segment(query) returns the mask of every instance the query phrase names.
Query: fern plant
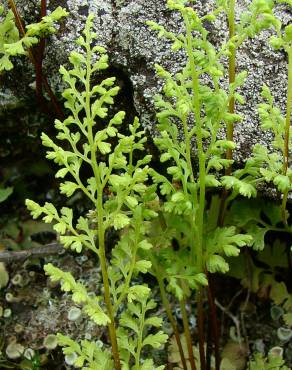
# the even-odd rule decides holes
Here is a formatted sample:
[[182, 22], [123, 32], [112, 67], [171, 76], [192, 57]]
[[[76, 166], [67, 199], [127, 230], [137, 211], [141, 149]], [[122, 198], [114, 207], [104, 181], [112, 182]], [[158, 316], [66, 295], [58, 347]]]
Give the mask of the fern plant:
[[[291, 235], [292, 231], [291, 223], [289, 225], [289, 213], [286, 207], [288, 196], [292, 189], [290, 157], [292, 145], [291, 134], [292, 81], [292, 52], [291, 25], [282, 28], [281, 22], [273, 15], [274, 20], [273, 25], [278, 36], [272, 36], [270, 40], [271, 46], [277, 50], [282, 49], [286, 52], [288, 61], [287, 66], [288, 73], [287, 90], [286, 111], [284, 115], [280, 110], [275, 101], [268, 86], [263, 84], [261, 95], [264, 101], [258, 105], [258, 111], [262, 130], [272, 132], [273, 138], [270, 148], [260, 144], [256, 144], [253, 149], [252, 156], [246, 160], [244, 168], [233, 172], [236, 178], [249, 184], [255, 187], [260, 184], [272, 184], [282, 199], [282, 203], [280, 209], [275, 203], [268, 206], [261, 201], [257, 201], [258, 207], [247, 202], [243, 204], [236, 203], [232, 205], [231, 209], [227, 218], [238, 225], [241, 229], [246, 231], [253, 236], [253, 240], [252, 245], [255, 250], [263, 250], [265, 242], [265, 236], [268, 231], [284, 232]], [[229, 199], [233, 199], [236, 195], [234, 187]], [[262, 220], [259, 213], [266, 214], [266, 220]], [[292, 5], [289, 2], [283, 1], [289, 5]]]
[[[229, 32], [229, 68], [228, 72], [230, 85], [234, 84], [236, 75], [236, 54], [241, 45], [249, 38], [253, 38], [263, 30], [267, 29], [278, 23], [273, 14], [273, 9], [274, 3], [271, 1], [256, 0], [252, 1], [247, 10], [241, 13], [240, 19], [237, 24], [235, 20], [235, 10], [236, 0], [217, 0], [217, 6], [222, 8], [227, 17]], [[233, 122], [227, 122], [227, 136], [228, 140], [233, 140], [233, 132], [234, 128]], [[234, 113], [236, 109], [236, 99], [231, 96], [229, 103], [229, 112]], [[226, 155], [226, 159], [232, 159], [232, 150], [227, 148]], [[229, 175], [231, 171], [228, 168], [227, 174]]]
[[[208, 274], [217, 272], [226, 273], [229, 267], [225, 257], [238, 256], [241, 247], [252, 244], [252, 236], [241, 233], [232, 222], [229, 226], [216, 227], [220, 209], [220, 199], [214, 195], [210, 204], [208, 194], [221, 187], [232, 191], [227, 203], [239, 195], [249, 198], [255, 197], [257, 179], [253, 177], [248, 181], [231, 173], [230, 169], [233, 162], [231, 153], [237, 147], [233, 140], [233, 125], [241, 120], [241, 116], [235, 113], [235, 104], [244, 104], [244, 98], [238, 91], [245, 81], [248, 72], [235, 73], [235, 52], [246, 39], [254, 36], [262, 30], [278, 24], [273, 15], [273, 2], [254, 0], [241, 18], [239, 25], [235, 29], [234, 18], [235, 1], [217, 1], [217, 7], [213, 13], [200, 17], [188, 3], [192, 2], [181, 0], [168, 0], [169, 9], [179, 12], [185, 27], [185, 32], [178, 35], [168, 31], [163, 26], [151, 21], [147, 23], [158, 35], [172, 41], [172, 51], [183, 50], [187, 58], [186, 66], [178, 73], [173, 75], [159, 65], [155, 65], [158, 76], [164, 80], [163, 94], [155, 98], [160, 136], [154, 140], [161, 153], [161, 162], [167, 165], [167, 176], [163, 176], [152, 169], [151, 174], [165, 200], [161, 210], [162, 225], [156, 224], [161, 234], [168, 235], [163, 246], [152, 251], [153, 273], [157, 276], [162, 295], [165, 299], [163, 284], [166, 282], [169, 291], [173, 292], [180, 302], [192, 369], [196, 369], [186, 316], [183, 305], [185, 298], [191, 297], [191, 291], [195, 289], [197, 298], [198, 312], [198, 326], [201, 369], [206, 369], [204, 342], [204, 326], [202, 297], [204, 286], [208, 285]], [[222, 10], [226, 12], [231, 23], [230, 39], [217, 48], [209, 42], [208, 33], [204, 26], [205, 21], [213, 22]], [[229, 87], [226, 91], [222, 86], [222, 79], [228, 74], [222, 62], [223, 57], [229, 57]], [[219, 133], [227, 126], [227, 139], [219, 139]], [[170, 243], [175, 238], [180, 248], [175, 251]], [[154, 236], [153, 244], [161, 245], [161, 240]], [[219, 369], [219, 360], [217, 356], [216, 369]]]
[[6, 53], [5, 48], [5, 44], [8, 44], [16, 42], [19, 40], [19, 33], [17, 28], [15, 24], [13, 12], [10, 10], [4, 17], [4, 7], [0, 5], [0, 17], [4, 19], [0, 22], [0, 57], [1, 55], [0, 62], [0, 71], [13, 69], [13, 65], [10, 59], [10, 55]]
[[262, 129], [272, 131], [274, 138], [273, 144], [274, 153], [269, 153], [267, 149], [262, 147], [256, 146], [255, 153], [260, 150], [262, 155], [266, 155], [266, 159], [263, 161], [263, 165], [260, 169], [261, 174], [267, 182], [272, 182], [279, 192], [283, 194], [282, 201], [282, 218], [284, 225], [288, 226], [287, 223], [288, 215], [286, 209], [286, 205], [289, 192], [292, 190], [292, 171], [290, 166], [290, 156], [292, 148], [292, 134], [291, 123], [292, 101], [292, 25], [287, 25], [282, 33], [282, 25], [279, 20], [276, 28], [277, 36], [271, 37], [270, 42], [271, 46], [277, 50], [282, 49], [286, 52], [288, 59], [287, 69], [288, 69], [287, 93], [286, 104], [286, 115], [282, 114], [279, 108], [275, 105], [273, 97], [267, 85], [263, 85], [262, 96], [265, 100], [265, 103], [260, 104], [258, 108]]
[[[1, 21], [0, 26], [0, 73], [11, 70], [13, 66], [15, 56], [19, 56], [26, 55], [35, 68], [36, 97], [42, 109], [46, 114], [51, 116], [52, 112], [48, 104], [48, 97], [55, 111], [55, 116], [64, 120], [64, 116], [56, 97], [48, 82], [46, 75], [43, 72], [43, 61], [45, 49], [45, 38], [49, 35], [56, 32], [55, 23], [64, 17], [68, 15], [67, 11], [60, 7], [56, 8], [50, 15], [46, 15], [46, 1], [41, 0], [41, 10], [42, 18], [40, 22], [30, 24], [25, 27], [17, 8], [16, 3], [12, 0], [8, 2], [10, 8], [5, 16], [4, 13], [4, 7], [0, 5], [0, 17]], [[47, 97], [43, 95], [45, 89]]]
[[41, 37], [57, 32], [54, 23], [68, 15], [67, 11], [61, 7], [56, 8], [51, 14], [44, 17], [40, 22], [31, 24], [26, 27], [26, 31], [23, 37], [20, 37], [18, 29], [15, 23], [15, 18], [12, 10], [8, 10], [7, 14], [4, 15], [4, 7], [0, 5], [0, 17], [4, 19], [0, 22], [0, 71], [7, 71], [13, 69], [13, 64], [12, 57], [28, 54], [30, 47], [38, 43]]
[[[265, 102], [258, 105], [258, 111], [262, 130], [272, 132], [274, 138], [271, 149], [259, 144], [254, 145], [252, 156], [247, 160], [244, 168], [234, 172], [234, 175], [238, 180], [243, 181], [253, 187], [254, 196], [256, 193], [256, 186], [263, 182], [272, 183], [280, 194], [282, 194], [282, 205], [281, 209], [282, 215], [282, 221], [285, 227], [288, 228], [287, 222], [288, 218], [286, 207], [288, 195], [291, 190], [291, 169], [289, 166], [289, 158], [292, 145], [291, 136], [291, 120], [292, 98], [292, 29], [291, 25], [284, 27], [278, 18], [271, 12], [269, 18], [271, 24], [276, 32], [277, 36], [272, 36], [270, 40], [270, 45], [276, 50], [282, 49], [286, 52], [288, 60], [287, 66], [288, 72], [286, 110], [285, 116], [275, 103], [274, 99], [267, 85], [263, 85], [261, 96]], [[231, 184], [226, 184], [233, 192], [229, 199], [234, 199], [238, 192], [237, 187], [237, 180]], [[290, 1], [277, 1], [280, 3], [286, 3], [291, 6]], [[266, 2], [263, 6], [269, 6], [270, 2]]]
[[285, 361], [280, 357], [274, 355], [270, 355], [266, 358], [264, 358], [262, 354], [258, 353], [254, 353], [254, 359], [249, 362], [247, 369], [250, 370], [288, 370], [289, 368], [285, 365]]
[[[158, 214], [152, 209], [157, 197], [154, 186], [145, 186], [149, 176], [151, 156], [147, 155], [137, 161], [134, 155], [135, 151], [142, 151], [146, 139], [137, 119], [129, 126], [129, 136], [118, 133], [118, 127], [124, 122], [125, 112], [120, 111], [104, 122], [111, 115], [109, 107], [114, 103], [113, 97], [118, 94], [119, 88], [114, 85], [115, 78], [107, 78], [92, 86], [92, 80], [95, 75], [108, 67], [108, 57], [103, 47], [95, 45], [96, 34], [92, 31], [94, 15], [89, 15], [83, 33], [77, 40], [79, 52], [73, 50], [69, 59], [72, 65], [72, 69], [59, 68], [64, 81], [69, 86], [63, 93], [69, 115], [63, 122], [56, 120], [57, 140], [53, 140], [43, 133], [42, 138], [43, 145], [48, 148], [47, 157], [59, 165], [60, 169], [56, 174], [57, 179], [71, 178], [60, 183], [60, 193], [70, 197], [77, 191], [81, 191], [92, 203], [93, 208], [87, 216], [82, 216], [76, 221], [71, 208], [63, 207], [59, 212], [50, 202], [41, 206], [31, 200], [27, 200], [26, 204], [34, 218], [41, 216], [46, 223], [54, 222], [54, 228], [60, 235], [60, 242], [66, 247], [80, 254], [83, 249], [88, 249], [98, 257], [102, 274], [103, 291], [88, 292], [83, 284], [76, 281], [70, 272], [65, 272], [51, 264], [45, 265], [45, 271], [53, 281], [60, 281], [62, 290], [72, 292], [72, 300], [83, 307], [83, 312], [97, 325], [107, 326], [111, 348], [99, 349], [95, 343], [83, 340], [80, 344], [61, 334], [57, 334], [65, 355], [76, 353], [75, 366], [93, 370], [132, 369], [152, 369], [154, 365], [152, 359], [142, 358], [143, 348], [148, 345], [157, 348], [164, 344], [168, 336], [161, 331], [148, 333], [150, 327], [161, 327], [162, 321], [157, 317], [148, 317], [148, 311], [155, 306], [150, 297], [150, 288], [141, 284], [132, 284], [132, 278], [138, 274], [147, 272], [151, 266], [151, 261], [139, 257], [139, 250], [149, 250], [153, 246], [147, 241], [146, 224]], [[115, 229], [121, 239], [112, 250], [110, 261], [107, 257], [109, 250], [105, 236], [109, 229]], [[91, 174], [87, 179], [80, 176], [83, 168], [88, 168]], [[120, 315], [123, 304], [126, 308]], [[125, 350], [128, 345], [131, 351]]]

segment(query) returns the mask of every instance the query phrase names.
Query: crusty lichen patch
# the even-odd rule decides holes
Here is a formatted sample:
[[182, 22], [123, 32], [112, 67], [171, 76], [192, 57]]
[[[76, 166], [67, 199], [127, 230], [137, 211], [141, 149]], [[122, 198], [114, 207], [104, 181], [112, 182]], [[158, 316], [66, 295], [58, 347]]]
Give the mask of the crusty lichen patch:
[[[66, 64], [69, 52], [75, 48], [74, 41], [82, 30], [88, 12], [93, 12], [96, 16], [96, 31], [98, 35], [99, 43], [107, 47], [109, 51], [111, 64], [120, 67], [129, 77], [134, 87], [134, 104], [144, 126], [152, 132], [155, 132], [155, 116], [153, 102], [153, 97], [161, 88], [161, 82], [155, 77], [154, 68], [154, 63], [160, 63], [173, 73], [179, 70], [185, 64], [185, 57], [183, 53], [175, 53], [171, 52], [169, 43], [157, 37], [146, 25], [146, 20], [154, 20], [164, 25], [172, 31], [180, 32], [182, 25], [179, 15], [166, 9], [166, 1], [148, 0], [66, 0], [58, 1], [52, 0], [47, 3], [50, 11], [58, 5], [66, 7], [70, 14], [60, 27], [59, 32], [48, 40], [44, 68], [55, 91], [61, 92], [63, 88], [58, 71], [60, 64]], [[237, 160], [242, 160], [248, 156], [253, 145], [258, 142], [269, 145], [272, 136], [260, 131], [256, 106], [259, 102], [260, 91], [263, 81], [270, 86], [277, 102], [284, 112], [285, 108], [287, 71], [285, 54], [281, 52], [274, 53], [268, 44], [269, 32], [263, 32], [253, 40], [247, 41], [241, 48], [237, 56], [237, 71], [246, 70], [250, 73], [242, 92], [246, 99], [246, 105], [237, 109], [244, 115], [244, 121], [235, 127], [235, 138], [238, 145], [236, 156]], [[31, 96], [31, 90], [28, 86], [33, 80], [33, 69], [25, 67], [27, 61], [22, 60], [16, 69], [5, 82], [6, 87], [13, 86], [13, 82], [24, 78], [26, 83], [22, 85], [21, 90], [17, 85], [17, 94]], [[29, 1], [15, 0], [24, 19], [29, 22], [36, 20], [38, 12], [38, 1]], [[213, 24], [209, 26], [210, 38], [217, 44], [227, 37], [226, 20], [222, 17]], [[201, 14], [205, 14], [212, 9], [214, 2], [210, 0], [195, 1], [194, 7]], [[286, 25], [291, 18], [291, 14], [285, 4], [277, 5], [276, 13]], [[237, 17], [247, 6], [252, 1], [248, 0], [237, 0]], [[19, 76], [20, 72], [24, 74]]]
[[[13, 264], [9, 266], [10, 276], [10, 280], [6, 288], [1, 291], [0, 300], [0, 306], [4, 312], [6, 310], [11, 310], [11, 317], [6, 318], [2, 317], [0, 323], [0, 331], [6, 334], [4, 340], [6, 344], [15, 340], [25, 348], [29, 347], [37, 351], [44, 349], [44, 340], [47, 335], [60, 332], [79, 339], [84, 339], [84, 334], [88, 340], [92, 338], [96, 340], [104, 334], [104, 329], [95, 325], [83, 314], [77, 322], [68, 320], [68, 314], [74, 305], [69, 294], [61, 292], [59, 284], [52, 284], [49, 279], [45, 275], [37, 261], [27, 261]], [[97, 262], [93, 259], [85, 256], [80, 257], [64, 254], [65, 255], [48, 257], [47, 261], [52, 262], [57, 266], [65, 266], [76, 277], [77, 281], [82, 281], [86, 286], [88, 291], [97, 292], [101, 287], [100, 283], [101, 279], [100, 272]], [[13, 283], [13, 278], [16, 274], [22, 277], [22, 284], [17, 285]], [[7, 301], [6, 298], [8, 294], [15, 299]]]

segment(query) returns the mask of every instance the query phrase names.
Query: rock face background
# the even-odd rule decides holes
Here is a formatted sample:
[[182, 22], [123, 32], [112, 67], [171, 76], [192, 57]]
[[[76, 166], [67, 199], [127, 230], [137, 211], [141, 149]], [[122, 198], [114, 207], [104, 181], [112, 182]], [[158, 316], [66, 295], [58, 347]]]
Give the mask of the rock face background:
[[[145, 24], [146, 20], [154, 20], [164, 25], [170, 30], [180, 32], [182, 25], [179, 15], [166, 9], [166, 0], [49, 0], [47, 9], [52, 10], [59, 5], [64, 7], [71, 13], [62, 23], [58, 32], [47, 41], [44, 69], [52, 87], [59, 94], [63, 88], [58, 71], [60, 64], [67, 64], [68, 53], [76, 47], [74, 41], [83, 29], [85, 20], [90, 11], [96, 15], [96, 30], [100, 44], [107, 47], [109, 54], [111, 67], [108, 73], [115, 74], [122, 89], [123, 108], [139, 116], [143, 125], [153, 134], [155, 130], [155, 116], [152, 97], [161, 89], [161, 82], [155, 76], [153, 63], [159, 63], [172, 72], [178, 71], [184, 64], [184, 54], [171, 52], [169, 44], [162, 39], [157, 39], [155, 34]], [[279, 105], [285, 113], [287, 70], [285, 52], [273, 52], [268, 44], [269, 32], [262, 32], [256, 39], [250, 40], [241, 47], [237, 60], [237, 71], [248, 70], [249, 76], [242, 92], [246, 99], [246, 105], [240, 108], [245, 118], [235, 129], [235, 139], [238, 145], [237, 159], [241, 160], [247, 157], [253, 145], [258, 142], [269, 145], [271, 138], [269, 134], [260, 132], [256, 106], [259, 102], [259, 95], [263, 82], [269, 85]], [[5, 125], [7, 114], [3, 115], [3, 111], [8, 112], [15, 107], [24, 106], [34, 99], [34, 92], [31, 86], [34, 80], [34, 72], [27, 59], [17, 60], [15, 69], [2, 77], [3, 81], [0, 91], [0, 115], [2, 122], [0, 126]], [[33, 0], [27, 1], [17, 0], [16, 3], [26, 23], [36, 21], [39, 13], [39, 1]], [[210, 39], [217, 43], [226, 38], [226, 20], [222, 18], [209, 27]], [[215, 0], [197, 0], [194, 6], [201, 15], [205, 14], [214, 6]], [[277, 7], [277, 14], [285, 25], [292, 19], [291, 9], [282, 4]], [[237, 0], [237, 17], [248, 5], [251, 0]], [[30, 126], [31, 110], [22, 109], [22, 121], [27, 113], [26, 125]]]

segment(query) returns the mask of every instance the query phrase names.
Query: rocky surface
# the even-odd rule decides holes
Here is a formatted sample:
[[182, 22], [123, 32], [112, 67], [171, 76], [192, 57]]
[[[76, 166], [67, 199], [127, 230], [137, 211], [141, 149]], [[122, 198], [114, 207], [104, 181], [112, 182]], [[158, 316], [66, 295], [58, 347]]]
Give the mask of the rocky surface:
[[[99, 43], [107, 47], [110, 57], [111, 71], [118, 77], [121, 85], [125, 86], [125, 96], [127, 108], [139, 116], [143, 124], [151, 132], [155, 132], [155, 117], [153, 103], [153, 96], [161, 89], [161, 82], [155, 76], [153, 65], [158, 62], [172, 72], [178, 71], [184, 64], [184, 54], [171, 52], [170, 45], [157, 37], [145, 24], [147, 20], [154, 20], [164, 25], [169, 29], [180, 32], [182, 25], [179, 15], [167, 10], [164, 0], [64, 0], [60, 1], [50, 0], [47, 7], [51, 10], [59, 5], [64, 6], [71, 13], [68, 17], [60, 26], [59, 32], [50, 38], [47, 44], [44, 68], [53, 88], [57, 93], [62, 91], [63, 87], [57, 70], [61, 64], [66, 64], [68, 55], [75, 47], [74, 41], [80, 33], [83, 28], [85, 20], [89, 12], [96, 14], [95, 22]], [[271, 138], [269, 134], [261, 132], [256, 111], [261, 86], [264, 81], [270, 86], [276, 100], [285, 113], [287, 69], [286, 65], [287, 61], [284, 52], [273, 52], [268, 44], [269, 32], [263, 32], [255, 39], [247, 42], [241, 47], [237, 60], [238, 71], [247, 70], [249, 74], [246, 84], [242, 92], [246, 99], [246, 105], [240, 108], [245, 117], [243, 122], [235, 128], [235, 139], [238, 144], [237, 159], [241, 160], [247, 157], [253, 145], [258, 142], [269, 145]], [[35, 96], [32, 89], [34, 78], [33, 70], [26, 60], [18, 61], [15, 69], [4, 77], [4, 84], [1, 88], [1, 97], [6, 96], [0, 106], [0, 110], [6, 109], [11, 103], [15, 104], [15, 95], [20, 102]], [[36, 21], [39, 11], [39, 0], [28, 1], [16, 0], [16, 4], [26, 22]], [[217, 43], [226, 38], [227, 32], [223, 25], [227, 22], [223, 19], [219, 19], [210, 28], [210, 38]], [[194, 5], [200, 14], [205, 14], [214, 6], [214, 1], [197, 0]], [[291, 20], [291, 13], [283, 4], [277, 8], [277, 13], [285, 25]], [[246, 8], [251, 0], [237, 0], [237, 16]]]

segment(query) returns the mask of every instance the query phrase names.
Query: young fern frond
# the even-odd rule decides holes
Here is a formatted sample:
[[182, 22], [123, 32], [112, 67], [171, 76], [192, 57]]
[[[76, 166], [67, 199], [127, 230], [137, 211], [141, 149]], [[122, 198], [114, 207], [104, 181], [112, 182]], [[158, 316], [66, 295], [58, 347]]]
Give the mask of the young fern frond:
[[272, 354], [268, 355], [269, 356], [265, 359], [261, 353], [255, 353], [253, 358], [248, 364], [247, 369], [250, 370], [266, 370], [270, 369], [277, 370], [288, 370], [289, 368], [285, 365], [285, 361], [283, 360], [281, 356], [276, 356]]
[[[0, 72], [4, 70], [10, 70], [13, 68], [13, 64], [10, 58], [19, 55], [24, 55], [28, 53], [29, 48], [38, 43], [41, 37], [57, 32], [54, 24], [64, 17], [68, 15], [67, 11], [61, 7], [57, 7], [51, 14], [46, 16], [38, 23], [31, 24], [26, 27], [26, 32], [24, 36], [20, 38], [19, 32], [16, 26], [13, 12], [10, 9], [5, 16], [4, 21], [0, 25]], [[0, 16], [3, 16], [4, 10], [3, 6], [0, 6]]]
[[[156, 97], [157, 116], [160, 136], [154, 140], [161, 153], [161, 162], [168, 164], [166, 177], [152, 171], [151, 173], [154, 183], [158, 184], [160, 192], [165, 198], [162, 210], [165, 214], [177, 217], [176, 236], [179, 246], [179, 250], [174, 251], [172, 247], [166, 247], [160, 250], [152, 250], [161, 267], [163, 265], [164, 278], [168, 283], [168, 288], [181, 301], [190, 290], [195, 289], [198, 303], [199, 319], [199, 340], [201, 369], [206, 369], [203, 342], [202, 293], [201, 287], [208, 284], [207, 274], [217, 272], [227, 273], [229, 266], [224, 257], [239, 255], [239, 248], [252, 243], [252, 236], [238, 233], [235, 226], [217, 228], [216, 223], [212, 222], [213, 228], [207, 221], [217, 219], [218, 211], [212, 208], [207, 212], [207, 192], [222, 186], [233, 191], [229, 200], [241, 195], [249, 198], [256, 196], [256, 180], [251, 174], [239, 176], [231, 174], [230, 167], [233, 162], [231, 153], [236, 147], [232, 135], [234, 124], [242, 119], [240, 115], [235, 113], [235, 103], [244, 104], [244, 98], [237, 92], [243, 85], [247, 76], [246, 71], [236, 74], [234, 66], [227, 91], [222, 86], [222, 80], [227, 74], [222, 60], [222, 56], [230, 56], [248, 37], [253, 37], [262, 30], [278, 24], [277, 20], [272, 15], [272, 4], [255, 0], [251, 4], [247, 12], [243, 15], [239, 26], [233, 30], [230, 40], [217, 48], [209, 42], [208, 33], [204, 26], [204, 20], [213, 21], [223, 8], [227, 12], [232, 12], [229, 1], [218, 1], [218, 8], [212, 13], [200, 18], [196, 11], [183, 0], [170, 0], [166, 3], [170, 9], [179, 12], [184, 24], [184, 32], [176, 35], [155, 22], [148, 22], [149, 27], [158, 32], [158, 37], [164, 37], [171, 41], [173, 52], [182, 48], [186, 56], [186, 65], [180, 72], [173, 75], [161, 66], [156, 64], [156, 74], [164, 80], [163, 94]], [[225, 127], [229, 128], [227, 139], [219, 139], [220, 134]], [[226, 175], [222, 177], [221, 170], [226, 170]], [[179, 128], [183, 138], [179, 141]], [[217, 360], [216, 369], [220, 366]]]
[[[278, 192], [283, 194], [282, 201], [282, 221], [287, 229], [287, 225], [288, 213], [286, 210], [286, 205], [289, 193], [292, 189], [292, 172], [290, 164], [290, 155], [292, 144], [291, 133], [292, 97], [292, 25], [286, 26], [283, 33], [282, 30], [281, 22], [272, 14], [270, 18], [278, 36], [272, 36], [270, 40], [271, 45], [275, 50], [284, 49], [288, 57], [288, 76], [286, 108], [286, 116], [282, 114], [279, 108], [275, 105], [273, 97], [268, 86], [264, 85], [262, 89], [262, 97], [265, 101], [258, 105], [258, 111], [261, 123], [261, 128], [272, 132], [274, 139], [272, 143], [273, 152], [259, 144], [255, 145], [252, 157], [247, 160], [245, 169], [238, 171], [234, 174], [239, 178], [248, 174], [244, 179], [245, 182], [250, 179], [255, 184], [263, 181], [270, 182], [277, 188]], [[252, 180], [249, 175], [253, 176]]]
[[[80, 345], [75, 341], [66, 336], [61, 334], [57, 334], [59, 345], [63, 347], [63, 352], [65, 356], [74, 356], [75, 359], [74, 364], [77, 368], [96, 370], [112, 370], [114, 365], [110, 351], [107, 349], [102, 349], [97, 346], [95, 342], [91, 342], [87, 340], [82, 340]], [[86, 365], [86, 367], [83, 366]]]
[[10, 55], [6, 53], [5, 46], [7, 44], [13, 43], [19, 41], [19, 33], [14, 21], [14, 17], [13, 13], [10, 9], [4, 17], [4, 7], [0, 5], [0, 17], [4, 18], [0, 25], [0, 72], [6, 70], [10, 70], [13, 68], [13, 64], [10, 59]]
[[[98, 348], [88, 341], [82, 341], [80, 346], [65, 336], [59, 335], [60, 345], [64, 346], [64, 354], [76, 353], [75, 366], [89, 365], [91, 369], [116, 370], [121, 369], [120, 354], [116, 327], [121, 304], [135, 306], [136, 302], [143, 303], [143, 310], [146, 310], [145, 291], [149, 296], [149, 288], [142, 285], [132, 285], [132, 278], [140, 273], [146, 273], [151, 267], [151, 261], [139, 257], [139, 250], [147, 250], [153, 246], [146, 240], [145, 222], [157, 216], [153, 203], [157, 203], [156, 187], [146, 185], [149, 176], [151, 156], [147, 155], [139, 160], [135, 160], [135, 152], [143, 150], [146, 139], [137, 118], [129, 128], [129, 135], [120, 134], [117, 129], [123, 122], [126, 112], [120, 111], [110, 118], [109, 108], [114, 102], [113, 98], [118, 94], [119, 88], [114, 85], [115, 78], [107, 78], [92, 87], [92, 81], [96, 73], [108, 68], [108, 57], [103, 47], [95, 45], [96, 34], [92, 31], [94, 15], [89, 15], [83, 34], [77, 41], [79, 51], [72, 51], [69, 59], [73, 67], [70, 71], [63, 67], [59, 69], [68, 88], [62, 93], [70, 115], [63, 121], [56, 120], [57, 140], [53, 140], [43, 133], [42, 138], [43, 145], [48, 148], [47, 157], [61, 167], [55, 177], [64, 179], [60, 186], [60, 193], [70, 197], [77, 191], [81, 191], [92, 203], [93, 209], [87, 217], [81, 216], [76, 222], [71, 208], [64, 207], [59, 211], [50, 203], [41, 206], [30, 200], [25, 201], [34, 218], [42, 216], [45, 222], [54, 223], [54, 228], [60, 235], [60, 242], [66, 247], [80, 254], [84, 248], [94, 252], [99, 259], [101, 268], [104, 292], [103, 296], [95, 292], [88, 292], [82, 283], [77, 283], [69, 272], [65, 272], [49, 264], [45, 266], [45, 271], [53, 281], [60, 281], [62, 290], [71, 292], [73, 301], [81, 305], [85, 314], [97, 325], [107, 325], [112, 349], [112, 358], [108, 350]], [[106, 232], [113, 228], [120, 236], [120, 242], [113, 248], [110, 263], [106, 256]], [[135, 369], [147, 369], [140, 362], [141, 343], [138, 338], [134, 350], [140, 353], [135, 361]], [[159, 340], [151, 342], [155, 348], [163, 344], [167, 336], [161, 333]], [[82, 174], [83, 167], [92, 172], [86, 179]], [[131, 360], [127, 365], [131, 367]]]
[[[154, 367], [154, 363], [152, 359], [148, 359], [141, 364], [141, 359], [142, 351], [146, 346], [150, 346], [154, 348], [159, 348], [167, 340], [167, 335], [160, 331], [154, 334], [149, 334], [148, 332], [150, 327], [154, 327], [159, 328], [163, 322], [160, 318], [153, 316], [148, 317], [148, 311], [153, 309], [156, 307], [156, 303], [151, 299], [149, 299], [150, 292], [149, 288], [144, 287], [143, 294], [139, 294], [139, 298], [137, 298], [128, 304], [128, 310], [122, 313], [120, 321], [120, 327], [118, 333], [118, 338], [119, 346], [121, 349], [121, 358], [124, 366], [123, 369], [140, 370], [160, 370], [164, 369], [164, 366]], [[134, 364], [131, 368], [127, 365], [131, 363], [132, 357], [134, 360]], [[135, 334], [134, 337], [130, 334]]]
[[[157, 75], [164, 79], [163, 96], [156, 96], [156, 105], [159, 110], [157, 117], [159, 122], [158, 126], [161, 136], [154, 140], [162, 154], [160, 162], [172, 161], [172, 165], [167, 168], [167, 172], [172, 181], [152, 171], [153, 181], [158, 184], [162, 194], [167, 197], [163, 207], [165, 212], [180, 215], [180, 223], [187, 223], [193, 235], [189, 239], [193, 267], [200, 274], [204, 274], [207, 264], [204, 256], [208, 248], [204, 240], [210, 236], [205, 234], [206, 189], [211, 188], [217, 188], [222, 185], [231, 186], [236, 181], [241, 193], [246, 196], [254, 195], [253, 189], [244, 189], [240, 181], [233, 177], [221, 177], [215, 175], [214, 170], [219, 171], [230, 166], [232, 160], [224, 158], [226, 151], [235, 148], [235, 144], [231, 140], [218, 139], [218, 132], [228, 123], [233, 123], [242, 119], [239, 115], [229, 112], [228, 107], [231, 96], [237, 98], [237, 89], [244, 83], [246, 76], [245, 72], [238, 75], [230, 87], [228, 93], [220, 87], [220, 80], [224, 75], [224, 68], [220, 61], [219, 53], [227, 53], [225, 44], [218, 52], [207, 39], [208, 31], [204, 28], [203, 22], [192, 8], [185, 6], [183, 1], [169, 1], [168, 5], [170, 9], [178, 10], [184, 19], [185, 33], [178, 36], [166, 30], [153, 22], [149, 22], [150, 27], [159, 32], [159, 36], [166, 37], [172, 41], [174, 50], [181, 48], [185, 49], [187, 56], [186, 67], [180, 72], [173, 76], [161, 66], [156, 66]], [[198, 160], [198, 173], [195, 173], [193, 163], [193, 145], [195, 141], [197, 149], [196, 153]], [[184, 137], [183, 142], [178, 139], [178, 125], [181, 126]], [[202, 76], [209, 75], [211, 84], [204, 82]], [[179, 183], [179, 189], [172, 184]], [[241, 238], [244, 246], [245, 235]], [[215, 19], [214, 15], [211, 20]]]

